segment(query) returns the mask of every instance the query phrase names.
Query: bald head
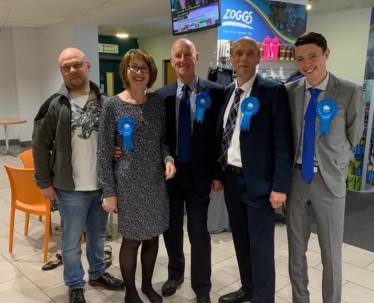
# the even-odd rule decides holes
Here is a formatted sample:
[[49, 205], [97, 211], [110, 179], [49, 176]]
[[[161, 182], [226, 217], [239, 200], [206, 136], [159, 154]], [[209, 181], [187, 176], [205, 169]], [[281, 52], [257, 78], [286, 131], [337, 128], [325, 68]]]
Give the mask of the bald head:
[[254, 50], [257, 50], [258, 54], [260, 54], [260, 50], [257, 41], [252, 38], [248, 37], [243, 37], [238, 39], [232, 44], [231, 53], [233, 53], [234, 48], [238, 46], [239, 45], [247, 44], [252, 46]]
[[84, 61], [86, 61], [85, 54], [80, 50], [76, 48], [71, 47], [64, 49], [61, 53], [58, 59], [58, 62], [61, 67], [63, 61], [68, 60], [72, 58], [76, 58], [83, 62]]
[[173, 54], [173, 50], [182, 46], [187, 47], [189, 47], [192, 53], [192, 54], [196, 56], [197, 52], [195, 46], [193, 42], [187, 39], [183, 38], [182, 38], [175, 41], [172, 46], [171, 53], [171, 57]]

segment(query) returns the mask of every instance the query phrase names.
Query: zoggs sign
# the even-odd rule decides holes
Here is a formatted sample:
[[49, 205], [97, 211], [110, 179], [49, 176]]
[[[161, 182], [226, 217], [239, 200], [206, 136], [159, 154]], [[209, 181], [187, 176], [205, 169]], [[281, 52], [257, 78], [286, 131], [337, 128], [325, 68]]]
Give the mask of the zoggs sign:
[[257, 41], [262, 41], [267, 36], [272, 37], [276, 36], [284, 43], [290, 44], [294, 42], [297, 36], [294, 35], [291, 30], [293, 27], [298, 26], [295, 22], [301, 18], [306, 25], [306, 10], [304, 5], [285, 2], [291, 0], [283, 0], [279, 1], [269, 0], [221, 0], [220, 14], [221, 20], [221, 25], [218, 29], [218, 40], [236, 40], [245, 36], [250, 37]]
[[250, 29], [254, 30], [253, 29], [251, 25], [253, 21], [253, 16], [252, 18], [253, 11], [244, 10], [246, 11], [244, 11], [239, 9], [239, 10], [228, 8], [227, 7], [223, 13], [222, 22], [222, 26], [236, 26]]
[[262, 35], [262, 27], [263, 22], [260, 17], [256, 10], [256, 6], [252, 6], [254, 2], [259, 1], [265, 1], [263, 0], [221, 0], [221, 25], [218, 29], [218, 40], [236, 40], [241, 37], [246, 36], [251, 37], [259, 42], [264, 38], [258, 39], [257, 35]]

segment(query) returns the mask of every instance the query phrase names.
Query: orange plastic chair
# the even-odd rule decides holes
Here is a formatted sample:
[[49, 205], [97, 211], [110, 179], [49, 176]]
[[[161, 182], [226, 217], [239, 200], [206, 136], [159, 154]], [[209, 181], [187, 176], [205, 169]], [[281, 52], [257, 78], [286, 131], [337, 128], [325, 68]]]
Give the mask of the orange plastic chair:
[[34, 168], [34, 164], [33, 157], [32, 149], [29, 149], [19, 154], [20, 157], [23, 164], [25, 168]]
[[[32, 149], [29, 149], [19, 154], [21, 161], [22, 161], [25, 168], [34, 168], [33, 154]], [[86, 239], [85, 240], [85, 235], [83, 232], [81, 238], [81, 243], [85, 243]], [[25, 220], [29, 220], [29, 215], [26, 214], [26, 216]], [[40, 214], [39, 219], [40, 222], [42, 220], [42, 216]]]
[[[34, 169], [34, 165], [32, 149], [29, 149], [19, 154], [20, 157], [23, 164], [25, 168], [30, 168]], [[42, 216], [39, 216], [39, 221], [43, 220], [42, 219]]]
[[24, 235], [28, 236], [29, 220], [30, 214], [46, 216], [44, 242], [44, 257], [43, 261], [47, 262], [48, 250], [49, 234], [52, 234], [51, 227], [51, 218], [50, 201], [44, 198], [40, 190], [36, 185], [33, 178], [34, 173], [34, 169], [26, 168], [19, 168], [4, 164], [10, 182], [11, 194], [10, 228], [9, 239], [9, 252], [12, 252], [13, 248], [14, 223], [15, 215], [15, 211], [18, 210], [26, 213], [26, 218], [24, 228]]

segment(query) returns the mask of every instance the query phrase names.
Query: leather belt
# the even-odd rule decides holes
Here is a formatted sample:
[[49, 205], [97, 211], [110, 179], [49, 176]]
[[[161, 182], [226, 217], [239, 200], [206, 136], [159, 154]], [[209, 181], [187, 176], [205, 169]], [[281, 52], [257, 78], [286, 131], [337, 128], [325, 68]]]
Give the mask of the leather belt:
[[240, 167], [235, 166], [231, 165], [229, 165], [227, 166], [228, 170], [230, 170], [236, 173], [242, 173], [243, 169]]
[[[320, 172], [319, 171], [319, 167], [318, 166], [314, 166], [313, 168], [313, 172], [316, 173]], [[295, 166], [296, 168], [301, 169], [302, 169], [302, 164], [296, 163]]]

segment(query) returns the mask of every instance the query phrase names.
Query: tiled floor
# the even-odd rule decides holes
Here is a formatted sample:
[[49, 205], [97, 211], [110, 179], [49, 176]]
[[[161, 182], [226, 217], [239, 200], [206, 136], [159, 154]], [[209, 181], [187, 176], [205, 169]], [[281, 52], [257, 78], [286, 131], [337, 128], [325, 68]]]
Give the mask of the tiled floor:
[[[62, 272], [62, 265], [53, 271], [42, 272], [44, 222], [39, 222], [36, 217], [31, 218], [28, 238], [23, 236], [24, 215], [20, 212], [16, 216], [15, 232], [13, 253], [8, 252], [10, 192], [8, 179], [2, 163], [9, 163], [17, 166], [21, 166], [20, 158], [0, 155], [0, 303], [9, 302], [34, 303], [68, 302], [67, 290], [63, 283]], [[374, 253], [344, 244], [343, 251], [343, 302], [350, 303], [374, 303]], [[238, 270], [232, 240], [230, 233], [212, 234], [212, 289], [211, 296], [212, 302], [217, 302], [220, 295], [237, 290], [240, 286]], [[276, 303], [282, 303], [291, 302], [291, 287], [289, 282], [287, 265], [288, 259], [286, 230], [285, 226], [276, 226], [276, 251], [275, 257], [276, 269]], [[312, 234], [307, 255], [309, 264], [309, 271], [311, 303], [322, 303], [321, 288], [322, 268], [318, 243], [316, 236]], [[124, 291], [113, 292], [100, 289], [95, 289], [87, 285], [85, 294], [87, 302], [93, 303], [100, 302], [123, 302]], [[167, 277], [167, 256], [161, 236], [160, 247], [153, 282], [156, 289], [160, 290]], [[194, 294], [190, 286], [190, 274], [187, 270], [184, 283], [174, 296], [164, 299], [164, 302], [187, 303], [194, 302]], [[60, 248], [59, 216], [56, 211], [52, 217], [53, 224], [57, 229], [53, 233], [49, 243], [49, 252], [51, 258]], [[107, 242], [113, 247], [114, 257], [114, 264], [108, 271], [120, 278], [118, 255], [121, 240], [114, 231], [112, 240]], [[189, 243], [185, 236], [186, 268], [190, 268]], [[138, 262], [137, 280], [140, 287], [140, 266]], [[88, 268], [87, 259], [83, 256], [82, 261], [86, 270]], [[149, 302], [143, 295], [144, 302]]]

